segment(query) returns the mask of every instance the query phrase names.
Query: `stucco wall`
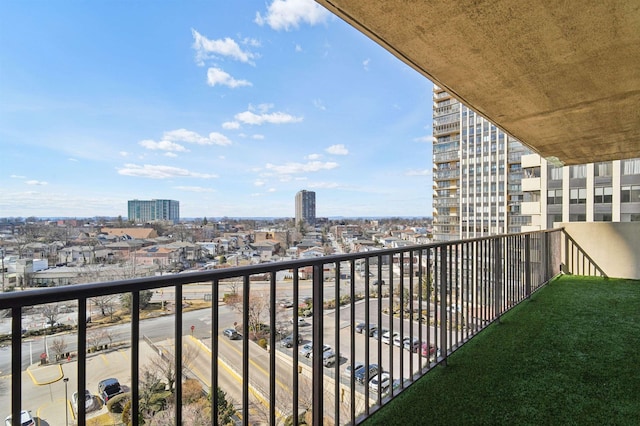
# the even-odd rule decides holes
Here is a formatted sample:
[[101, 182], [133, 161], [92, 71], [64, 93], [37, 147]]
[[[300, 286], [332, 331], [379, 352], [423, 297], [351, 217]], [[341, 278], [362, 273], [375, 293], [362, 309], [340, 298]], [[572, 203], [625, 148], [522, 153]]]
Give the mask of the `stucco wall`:
[[640, 222], [619, 222], [615, 223], [601, 222], [559, 223], [558, 226], [564, 227], [566, 232], [570, 235], [605, 273], [608, 277], [640, 279]]

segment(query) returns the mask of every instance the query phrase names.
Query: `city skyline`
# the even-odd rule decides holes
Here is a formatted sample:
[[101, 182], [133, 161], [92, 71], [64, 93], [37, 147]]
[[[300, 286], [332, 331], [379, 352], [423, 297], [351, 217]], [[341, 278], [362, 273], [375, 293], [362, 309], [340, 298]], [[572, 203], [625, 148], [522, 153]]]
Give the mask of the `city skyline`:
[[431, 83], [363, 35], [311, 1], [268, 1], [216, 4], [194, 3], [115, 3], [98, 1], [88, 4], [4, 2], [0, 7], [6, 22], [0, 29], [0, 138], [4, 159], [0, 181], [0, 210], [3, 216], [70, 217], [127, 216], [127, 199], [179, 199], [182, 217], [253, 217], [258, 209], [261, 217], [294, 217], [292, 198], [302, 187], [315, 192], [324, 200], [317, 212], [318, 217], [431, 217], [431, 102]]

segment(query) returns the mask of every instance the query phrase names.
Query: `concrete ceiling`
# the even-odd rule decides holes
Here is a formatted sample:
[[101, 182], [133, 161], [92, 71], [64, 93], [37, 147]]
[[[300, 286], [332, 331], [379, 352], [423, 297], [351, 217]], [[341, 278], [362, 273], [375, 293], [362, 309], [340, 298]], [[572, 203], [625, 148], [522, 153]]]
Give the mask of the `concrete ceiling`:
[[566, 165], [640, 157], [640, 0], [590, 0], [581, 2], [562, 0], [517, 1], [513, 0], [460, 1], [455, 0], [315, 0], [463, 102], [545, 157], [556, 157]]

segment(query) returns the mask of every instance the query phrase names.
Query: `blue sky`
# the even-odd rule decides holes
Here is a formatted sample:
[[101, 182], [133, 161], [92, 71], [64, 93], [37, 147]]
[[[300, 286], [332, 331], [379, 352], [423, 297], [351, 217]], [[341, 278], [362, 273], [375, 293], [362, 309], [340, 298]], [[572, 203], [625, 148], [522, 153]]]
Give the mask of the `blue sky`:
[[262, 216], [294, 216], [294, 193], [303, 189], [316, 191], [317, 216], [431, 216], [431, 145], [432, 83], [376, 44], [311, 0], [225, 1], [56, 1], [0, 1], [0, 217], [11, 216], [127, 216], [127, 199], [174, 199], [180, 201], [181, 217]]

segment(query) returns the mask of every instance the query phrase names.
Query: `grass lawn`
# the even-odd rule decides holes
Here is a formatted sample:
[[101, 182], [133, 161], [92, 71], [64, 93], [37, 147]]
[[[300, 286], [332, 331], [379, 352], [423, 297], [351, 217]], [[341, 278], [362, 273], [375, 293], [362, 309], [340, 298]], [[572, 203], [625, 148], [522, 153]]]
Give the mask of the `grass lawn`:
[[536, 293], [527, 301], [503, 316], [501, 322], [492, 325], [449, 357], [447, 367], [437, 367], [362, 424], [368, 425], [640, 425], [640, 281], [573, 276], [562, 276]]

